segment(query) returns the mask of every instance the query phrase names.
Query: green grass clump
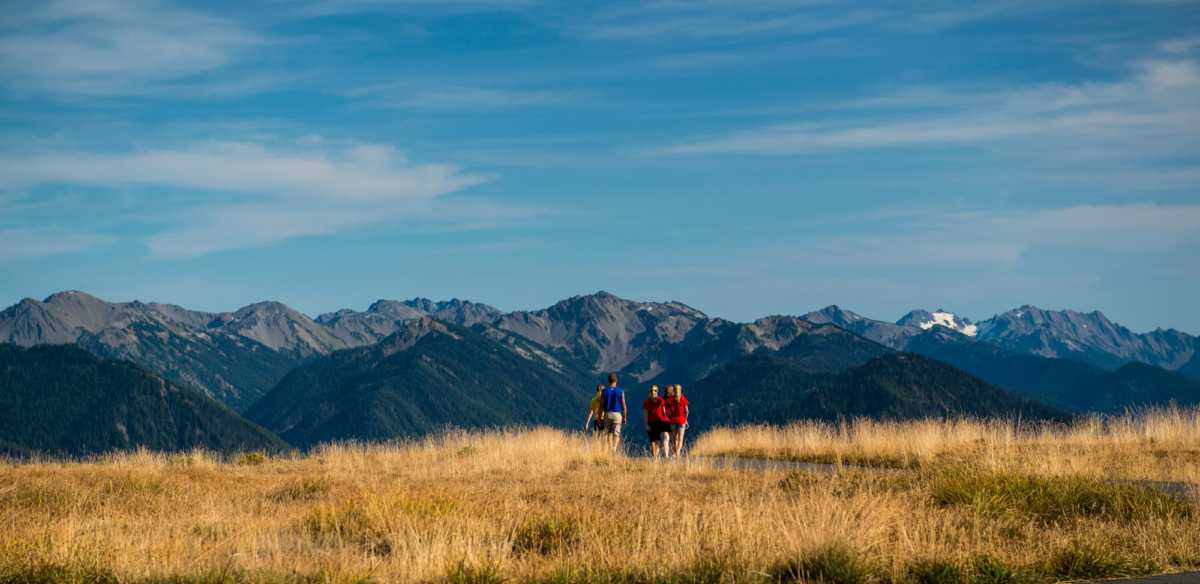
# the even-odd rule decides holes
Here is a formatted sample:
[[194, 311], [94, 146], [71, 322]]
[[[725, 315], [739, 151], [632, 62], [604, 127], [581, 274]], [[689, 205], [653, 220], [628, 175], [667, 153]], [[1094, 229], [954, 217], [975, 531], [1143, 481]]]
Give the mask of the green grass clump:
[[540, 584], [766, 584], [765, 575], [727, 557], [713, 557], [661, 572], [647, 571], [640, 569], [618, 570], [585, 566], [560, 569], [536, 581]]
[[498, 567], [491, 563], [486, 563], [478, 565], [471, 565], [464, 562], [460, 562], [451, 568], [442, 580], [444, 584], [502, 584], [507, 580], [502, 576]]
[[268, 496], [273, 502], [280, 503], [317, 500], [327, 494], [331, 487], [329, 481], [319, 478], [306, 478], [286, 484], [273, 492]]
[[336, 506], [320, 506], [303, 520], [302, 526], [313, 540], [324, 545], [336, 546], [349, 544], [357, 546], [370, 555], [383, 556], [391, 553], [391, 544], [386, 532], [381, 526], [377, 524], [361, 505], [352, 501]]
[[1035, 584], [1043, 580], [1036, 575], [1024, 569], [1012, 567], [999, 560], [986, 556], [976, 557], [972, 566], [973, 572], [970, 580], [970, 584]]
[[263, 452], [242, 452], [234, 457], [232, 461], [234, 465], [245, 466], [256, 466], [265, 463], [268, 459], [267, 455]]
[[574, 548], [580, 541], [582, 537], [582, 531], [578, 523], [572, 519], [552, 518], [532, 521], [520, 526], [513, 532], [512, 547], [514, 554], [519, 555], [532, 554], [547, 556], [565, 552]]
[[1079, 477], [1044, 477], [952, 471], [944, 473], [933, 481], [931, 496], [934, 503], [943, 506], [969, 505], [980, 515], [999, 517], [1016, 515], [1030, 517], [1046, 524], [1079, 518], [1097, 518], [1121, 521], [1143, 520], [1148, 518], [1189, 517], [1193, 514], [1193, 504], [1181, 497], [1138, 485], [1116, 484]]
[[780, 583], [863, 584], [877, 580], [875, 568], [854, 551], [844, 545], [832, 545], [801, 556], [800, 558], [782, 563], [769, 572], [771, 580]]
[[780, 451], [755, 449], [744, 449], [727, 452], [717, 456], [723, 456], [754, 459], [787, 461], [816, 464], [826, 464], [840, 466], [854, 466], [867, 468], [888, 469], [915, 469], [920, 467], [920, 461], [914, 458], [908, 458], [882, 454], [872, 454], [848, 452], [844, 453], [804, 453], [784, 450]]
[[905, 581], [914, 584], [968, 584], [967, 573], [957, 564], [943, 560], [922, 560], [911, 565], [907, 568]]
[[30, 565], [14, 564], [8, 564], [0, 566], [0, 584], [118, 584], [119, 580], [112, 572], [101, 568], [70, 566], [43, 563]]
[[1123, 555], [1112, 549], [1093, 544], [1074, 543], [1052, 555], [1045, 565], [1044, 573], [1059, 579], [1088, 579], [1127, 576], [1137, 573], [1131, 561]]

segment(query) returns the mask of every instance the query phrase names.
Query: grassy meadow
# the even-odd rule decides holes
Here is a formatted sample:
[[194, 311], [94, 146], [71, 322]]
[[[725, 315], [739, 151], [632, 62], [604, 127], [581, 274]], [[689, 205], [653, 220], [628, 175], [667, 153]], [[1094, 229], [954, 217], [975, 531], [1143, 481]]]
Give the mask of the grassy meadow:
[[[697, 437], [685, 463], [663, 463], [608, 453], [585, 437], [547, 429], [445, 434], [410, 443], [330, 446], [290, 456], [131, 453], [73, 462], [0, 462], [0, 582], [358, 582], [894, 582], [977, 583], [1039, 582], [1200, 569], [1200, 507], [1192, 486], [1200, 481], [1200, 410], [1167, 410], [1054, 428], [995, 421], [854, 422], [841, 425], [798, 424], [787, 428], [722, 428]], [[719, 462], [726, 455], [834, 464], [833, 468], [737, 470]]]

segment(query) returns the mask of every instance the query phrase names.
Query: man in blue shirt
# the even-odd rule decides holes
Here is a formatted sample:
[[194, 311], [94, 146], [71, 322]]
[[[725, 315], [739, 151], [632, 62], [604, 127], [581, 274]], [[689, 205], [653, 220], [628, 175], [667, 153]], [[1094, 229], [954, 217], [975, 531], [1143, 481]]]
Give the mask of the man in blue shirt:
[[601, 399], [605, 412], [605, 429], [610, 449], [616, 451], [619, 445], [622, 427], [627, 419], [627, 407], [624, 390], [617, 386], [618, 380], [615, 372], [608, 375], [609, 386], [602, 392]]

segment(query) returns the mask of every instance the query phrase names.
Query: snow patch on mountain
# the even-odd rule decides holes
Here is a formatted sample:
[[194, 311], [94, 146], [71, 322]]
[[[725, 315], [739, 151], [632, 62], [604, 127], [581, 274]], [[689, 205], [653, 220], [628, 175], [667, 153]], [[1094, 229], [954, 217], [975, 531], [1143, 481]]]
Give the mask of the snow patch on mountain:
[[931, 312], [931, 319], [917, 323], [922, 330], [928, 330], [936, 326], [941, 326], [955, 330], [965, 335], [975, 337], [978, 333], [978, 327], [965, 318], [961, 318], [952, 313], [941, 310]]

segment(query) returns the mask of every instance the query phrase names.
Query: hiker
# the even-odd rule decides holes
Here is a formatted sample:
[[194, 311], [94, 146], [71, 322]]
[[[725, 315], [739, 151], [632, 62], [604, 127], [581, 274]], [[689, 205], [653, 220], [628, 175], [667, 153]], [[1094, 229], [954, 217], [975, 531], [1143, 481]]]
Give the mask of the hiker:
[[604, 409], [602, 399], [603, 392], [605, 387], [603, 384], [597, 384], [594, 397], [590, 400], [588, 417], [585, 423], [585, 432], [590, 431], [593, 436], [600, 436], [604, 429]]
[[670, 445], [673, 446], [675, 459], [681, 457], [689, 410], [687, 398], [682, 395], [682, 384], [669, 385], [664, 409], [669, 422], [670, 434]]
[[645, 427], [653, 458], [657, 461], [661, 455], [669, 458], [670, 450], [669, 434], [670, 428], [665, 411], [665, 400], [659, 396], [659, 389], [658, 385], [651, 385], [649, 392], [649, 397], [644, 401], [643, 406], [645, 421]]
[[604, 431], [609, 443], [610, 449], [615, 452], [620, 444], [622, 425], [627, 419], [627, 409], [625, 393], [618, 385], [618, 379], [615, 372], [608, 375], [609, 386], [604, 389], [601, 397], [604, 410]]

